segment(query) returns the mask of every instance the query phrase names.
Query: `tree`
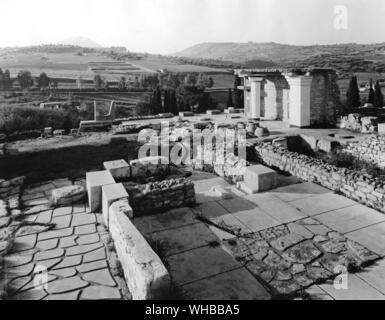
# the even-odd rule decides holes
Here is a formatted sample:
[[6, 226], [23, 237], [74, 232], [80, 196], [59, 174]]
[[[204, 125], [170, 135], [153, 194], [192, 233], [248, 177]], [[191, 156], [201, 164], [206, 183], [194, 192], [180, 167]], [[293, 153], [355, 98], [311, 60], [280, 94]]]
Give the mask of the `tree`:
[[187, 86], [192, 87], [196, 85], [197, 84], [197, 80], [195, 76], [196, 75], [190, 74], [188, 74], [184, 79], [184, 85]]
[[97, 73], [94, 77], [94, 85], [96, 90], [99, 91], [102, 87], [103, 89], [103, 81], [100, 75], [98, 74]]
[[160, 87], [158, 86], [152, 93], [151, 97], [150, 98], [150, 104], [149, 102], [152, 112], [152, 114], [157, 114], [162, 112], [162, 100]]
[[167, 90], [165, 90], [164, 93], [164, 101], [163, 106], [164, 112], [170, 112], [170, 92]]
[[210, 77], [208, 78], [208, 82], [206, 86], [206, 87], [211, 88], [214, 86], [214, 81], [212, 77]]
[[33, 86], [34, 82], [32, 77], [31, 72], [30, 72], [26, 70], [21, 70], [18, 74], [17, 79], [18, 77], [19, 84], [22, 89], [26, 89], [29, 90], [29, 88]]
[[227, 108], [232, 107], [233, 107], [233, 102], [231, 89], [229, 89], [228, 92], [227, 107]]
[[178, 114], [178, 108], [176, 94], [175, 90], [173, 90], [170, 95], [170, 112], [174, 114], [174, 115]]
[[4, 75], [2, 70], [0, 67], [0, 90], [4, 90]]
[[240, 77], [236, 75], [235, 77], [234, 84], [234, 104], [235, 108], [242, 108], [244, 107], [243, 96], [243, 92], [237, 88], [239, 86], [243, 85]]
[[360, 105], [360, 98], [358, 85], [356, 76], [352, 76], [349, 85], [346, 95], [347, 95], [346, 106], [346, 113], [350, 113], [355, 111]]
[[368, 98], [367, 102], [371, 104], [375, 103], [374, 102], [374, 96], [373, 83], [371, 78], [370, 80], [370, 85]]
[[45, 90], [49, 85], [50, 83], [50, 79], [45, 72], [41, 73], [37, 79], [37, 86], [41, 89]]
[[4, 89], [8, 89], [11, 88], [12, 84], [11, 76], [10, 75], [10, 71], [7, 69], [6, 69], [3, 75], [3, 77]]
[[120, 91], [125, 91], [126, 89], [126, 79], [123, 75], [120, 79], [119, 84], [118, 82], [118, 87]]
[[382, 108], [384, 105], [384, 97], [382, 93], [381, 88], [379, 81], [376, 81], [375, 85], [374, 96], [373, 102], [374, 106], [374, 107], [378, 108]]

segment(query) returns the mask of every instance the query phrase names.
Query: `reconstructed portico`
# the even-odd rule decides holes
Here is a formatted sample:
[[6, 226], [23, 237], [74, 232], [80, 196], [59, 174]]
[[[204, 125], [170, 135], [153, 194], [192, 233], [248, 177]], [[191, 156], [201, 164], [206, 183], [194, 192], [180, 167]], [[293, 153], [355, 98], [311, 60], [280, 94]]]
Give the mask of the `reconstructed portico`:
[[234, 73], [243, 79], [243, 85], [238, 87], [239, 90], [243, 90], [245, 115], [251, 119], [282, 120], [291, 126], [300, 127], [307, 127], [317, 123], [333, 121], [339, 102], [339, 95], [338, 88], [335, 82], [335, 70], [327, 69], [297, 70], [294, 71], [286, 69], [260, 69], [242, 70], [238, 69]]

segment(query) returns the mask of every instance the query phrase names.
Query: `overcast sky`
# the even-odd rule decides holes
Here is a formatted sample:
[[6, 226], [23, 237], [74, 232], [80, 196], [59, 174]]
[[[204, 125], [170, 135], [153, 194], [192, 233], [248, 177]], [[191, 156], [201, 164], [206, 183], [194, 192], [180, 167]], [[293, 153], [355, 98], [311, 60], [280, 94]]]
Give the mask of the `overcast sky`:
[[[293, 44], [324, 44], [345, 42], [371, 43], [376, 42], [385, 42], [384, 32], [385, 22], [385, 0], [379, 0], [60, 0], [0, 0], [0, 46], [18, 46], [46, 43], [55, 43], [68, 37], [77, 36], [88, 37], [104, 46], [121, 45], [133, 51], [157, 53], [172, 53], [201, 42], [275, 42]], [[334, 26], [334, 9], [336, 5], [345, 5], [348, 13], [348, 29], [337, 30]]]

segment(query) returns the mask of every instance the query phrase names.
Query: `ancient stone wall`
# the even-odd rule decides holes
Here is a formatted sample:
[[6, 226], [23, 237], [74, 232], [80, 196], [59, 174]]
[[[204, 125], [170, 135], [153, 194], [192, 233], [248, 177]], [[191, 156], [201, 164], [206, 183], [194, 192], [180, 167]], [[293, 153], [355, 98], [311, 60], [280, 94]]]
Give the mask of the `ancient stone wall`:
[[336, 119], [336, 115], [341, 108], [340, 93], [337, 82], [337, 76], [334, 70], [321, 70], [317, 69], [313, 70], [313, 78], [311, 88], [311, 102], [310, 119], [311, 125], [326, 124], [334, 125]]
[[351, 154], [355, 157], [374, 164], [381, 168], [385, 168], [385, 136], [381, 136], [371, 135], [363, 141], [353, 141], [349, 142], [343, 147], [343, 151]]
[[144, 184], [134, 184], [129, 182], [123, 183], [129, 195], [129, 202], [134, 212], [134, 216], [143, 215], [141, 214], [157, 213], [174, 208], [183, 206], [187, 206], [195, 203], [195, 193], [193, 181], [183, 178], [176, 179], [172, 179]]
[[322, 160], [313, 158], [308, 156], [289, 151], [285, 148], [275, 147], [268, 143], [258, 143], [255, 147], [259, 160], [267, 165], [279, 168], [280, 170], [288, 172], [302, 180], [314, 182], [329, 189], [342, 193], [347, 197], [360, 202], [379, 211], [385, 212], [384, 199], [385, 201], [385, 181], [381, 178], [343, 168], [339, 168], [328, 164]]

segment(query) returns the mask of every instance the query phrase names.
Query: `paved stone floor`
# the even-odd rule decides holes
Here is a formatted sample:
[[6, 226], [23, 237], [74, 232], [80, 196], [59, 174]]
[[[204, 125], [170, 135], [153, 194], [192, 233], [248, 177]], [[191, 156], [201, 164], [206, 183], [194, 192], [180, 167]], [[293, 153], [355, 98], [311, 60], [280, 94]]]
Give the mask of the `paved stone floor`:
[[[82, 299], [129, 299], [130, 295], [120, 270], [116, 254], [107, 232], [101, 224], [101, 214], [89, 213], [85, 204], [79, 204], [52, 209], [49, 205], [49, 198], [52, 189], [72, 184], [68, 179], [60, 179], [28, 187], [24, 191], [21, 198], [23, 207], [22, 214], [23, 222], [30, 223], [18, 229], [15, 237], [12, 250], [5, 258], [4, 262], [5, 276], [8, 283], [8, 298], [13, 299], [51, 300]], [[84, 184], [84, 180], [74, 182]]]
[[[193, 177], [199, 205], [194, 208], [185, 208], [175, 209], [163, 214], [137, 218], [133, 222], [144, 233], [166, 263], [174, 282], [184, 297], [196, 299], [266, 299], [277, 297], [295, 292], [301, 293], [301, 297], [316, 299], [385, 299], [385, 266], [382, 258], [385, 252], [384, 240], [385, 228], [385, 215], [364, 206], [312, 183], [300, 183], [292, 177], [279, 176], [280, 187], [268, 192], [252, 195], [245, 195], [219, 177], [203, 173], [194, 173]], [[336, 290], [333, 285], [334, 268], [340, 265], [345, 265], [352, 269], [365, 267], [360, 272], [347, 274], [347, 289]], [[210, 189], [214, 186], [219, 186], [230, 192], [232, 199], [224, 199]]]

